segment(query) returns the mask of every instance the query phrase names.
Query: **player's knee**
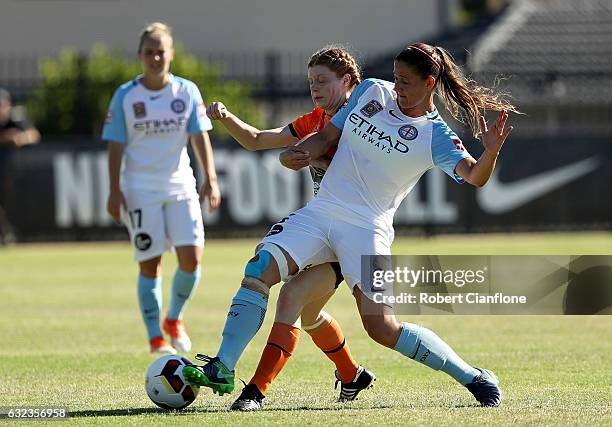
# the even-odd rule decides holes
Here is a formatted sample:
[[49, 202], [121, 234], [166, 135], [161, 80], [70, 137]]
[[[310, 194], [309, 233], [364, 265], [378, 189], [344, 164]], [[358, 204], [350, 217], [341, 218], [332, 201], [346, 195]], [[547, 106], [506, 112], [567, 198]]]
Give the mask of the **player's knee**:
[[176, 249], [177, 258], [180, 269], [186, 272], [190, 273], [196, 271], [200, 265], [201, 258], [202, 254], [202, 250], [200, 247], [192, 246], [177, 246]]
[[384, 346], [390, 348], [394, 348], [395, 344], [396, 344], [400, 326], [396, 320], [384, 317], [374, 316], [367, 316], [362, 319], [364, 327], [368, 335], [371, 339]]
[[267, 297], [269, 296], [270, 290], [271, 285], [269, 285], [262, 281], [252, 277], [244, 277], [241, 283], [242, 287], [259, 293]]
[[304, 306], [303, 297], [301, 290], [295, 286], [291, 286], [289, 281], [289, 283], [282, 286], [277, 302], [277, 312], [282, 313], [295, 313], [298, 317]]
[[[281, 249], [276, 245], [268, 243], [264, 243], [263, 245], [259, 246], [254, 257], [248, 262], [245, 268], [245, 277], [252, 277], [266, 283], [270, 286], [274, 285], [279, 281], [286, 281], [289, 277], [289, 267], [287, 259]], [[273, 258], [275, 262], [278, 272], [278, 277], [271, 278], [276, 274], [269, 274], [268, 270], [271, 264]], [[272, 281], [275, 283], [267, 283]]]
[[200, 264], [198, 259], [194, 256], [195, 257], [190, 257], [186, 259], [184, 259], [179, 262], [179, 266], [183, 271], [188, 272], [192, 272], [196, 271]]
[[141, 274], [145, 277], [149, 278], [153, 278], [161, 276], [162, 269], [161, 264], [161, 257], [157, 257], [152, 259], [144, 261], [139, 262], [139, 269]]
[[317, 328], [323, 324], [329, 319], [329, 315], [325, 312], [321, 310], [310, 310], [306, 307], [302, 310], [301, 318], [301, 322], [305, 330], [312, 330]]

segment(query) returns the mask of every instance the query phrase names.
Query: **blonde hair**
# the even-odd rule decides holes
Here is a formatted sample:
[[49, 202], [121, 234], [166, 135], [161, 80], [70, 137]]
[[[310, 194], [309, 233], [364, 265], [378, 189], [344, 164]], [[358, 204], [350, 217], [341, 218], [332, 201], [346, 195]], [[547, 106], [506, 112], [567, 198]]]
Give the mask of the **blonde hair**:
[[171, 27], [164, 23], [160, 22], [155, 22], [146, 26], [142, 31], [139, 38], [139, 42], [138, 53], [141, 53], [142, 48], [145, 38], [154, 38], [161, 37], [167, 35], [173, 41], [172, 31]]
[[319, 65], [324, 66], [336, 73], [336, 76], [340, 78], [346, 74], [349, 74], [351, 78], [351, 88], [357, 85], [361, 82], [361, 75], [359, 65], [355, 59], [347, 49], [339, 45], [328, 45], [314, 53], [310, 58], [308, 64], [308, 68]]

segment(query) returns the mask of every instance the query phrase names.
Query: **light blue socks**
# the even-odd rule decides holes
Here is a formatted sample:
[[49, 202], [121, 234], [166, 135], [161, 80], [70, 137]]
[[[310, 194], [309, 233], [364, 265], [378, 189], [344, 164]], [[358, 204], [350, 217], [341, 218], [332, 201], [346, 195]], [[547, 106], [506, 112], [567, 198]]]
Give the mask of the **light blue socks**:
[[237, 362], [248, 344], [260, 328], [266, 315], [268, 299], [260, 293], [241, 287], [235, 296], [230, 307], [223, 332], [223, 339], [217, 355], [228, 369], [234, 370]]
[[181, 319], [186, 304], [198, 286], [201, 276], [201, 270], [199, 266], [194, 272], [186, 272], [179, 268], [178, 267], [173, 279], [168, 318], [172, 320]]
[[139, 304], [142, 315], [148, 334], [150, 341], [153, 337], [162, 336], [162, 333], [160, 327], [160, 311], [162, 303], [162, 278], [158, 277], [153, 279], [145, 277], [139, 273], [138, 280], [138, 288], [137, 286]]
[[435, 370], [441, 370], [449, 375], [463, 385], [471, 383], [476, 376], [480, 375], [480, 371], [470, 366], [462, 359], [439, 337], [432, 331], [421, 326], [409, 323], [403, 323], [400, 335], [394, 349], [404, 355]]

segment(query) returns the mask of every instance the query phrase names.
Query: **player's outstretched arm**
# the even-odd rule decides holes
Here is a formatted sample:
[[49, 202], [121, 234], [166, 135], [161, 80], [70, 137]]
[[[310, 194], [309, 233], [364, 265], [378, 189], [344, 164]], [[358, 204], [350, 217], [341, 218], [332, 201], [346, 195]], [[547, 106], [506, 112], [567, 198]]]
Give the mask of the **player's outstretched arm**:
[[298, 139], [293, 136], [288, 126], [281, 128], [262, 130], [256, 128], [246, 123], [229, 111], [222, 102], [213, 102], [207, 108], [207, 116], [212, 120], [218, 120], [235, 139], [239, 143], [248, 150], [252, 151], [275, 148], [285, 147], [291, 143], [295, 143]]
[[459, 162], [456, 168], [456, 173], [471, 184], [480, 187], [484, 186], [491, 176], [495, 166], [498, 155], [506, 139], [513, 130], [513, 126], [504, 129], [508, 115], [508, 111], [501, 111], [493, 127], [489, 129], [483, 116], [480, 116], [480, 127], [482, 134], [482, 142], [485, 150], [477, 161], [473, 158], [465, 159]]
[[209, 201], [209, 207], [208, 211], [211, 212], [219, 207], [221, 202], [221, 195], [218, 184], [216, 170], [214, 162], [213, 151], [208, 132], [199, 132], [201, 133], [192, 134], [190, 140], [196, 156], [199, 166], [203, 172], [205, 179], [200, 190], [200, 203], [203, 203], [207, 198]]
[[294, 146], [289, 146], [280, 154], [279, 159], [284, 166], [291, 169], [297, 170], [309, 165], [313, 161], [323, 158], [329, 150], [329, 149], [338, 144], [341, 134], [341, 130], [335, 127], [330, 121], [320, 132], [313, 134], [305, 140]]

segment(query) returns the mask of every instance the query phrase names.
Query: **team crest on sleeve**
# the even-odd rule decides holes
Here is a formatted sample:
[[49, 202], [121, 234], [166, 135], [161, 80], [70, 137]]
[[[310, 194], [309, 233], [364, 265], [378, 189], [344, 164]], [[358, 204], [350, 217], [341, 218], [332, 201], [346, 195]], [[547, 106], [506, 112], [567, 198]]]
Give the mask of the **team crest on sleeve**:
[[136, 102], [131, 106], [133, 106], [133, 110], [135, 118], [144, 118], [146, 115], [146, 110], [145, 103], [143, 102]]
[[197, 112], [199, 117], [206, 117], [206, 105], [205, 107], [204, 103], [198, 103], [197, 108]]
[[181, 99], [177, 98], [173, 100], [171, 104], [171, 108], [174, 113], [179, 114], [184, 112], [186, 107], [185, 102]]
[[464, 151], [465, 149], [463, 145], [461, 140], [457, 137], [453, 137], [452, 140], [452, 141], [458, 151]]
[[416, 139], [418, 135], [418, 131], [416, 127], [409, 125], [404, 125], [398, 129], [398, 133], [401, 138], [408, 141]]
[[362, 114], [369, 118], [373, 117], [376, 114], [383, 110], [383, 106], [376, 100], [371, 100], [365, 105], [360, 110]]

